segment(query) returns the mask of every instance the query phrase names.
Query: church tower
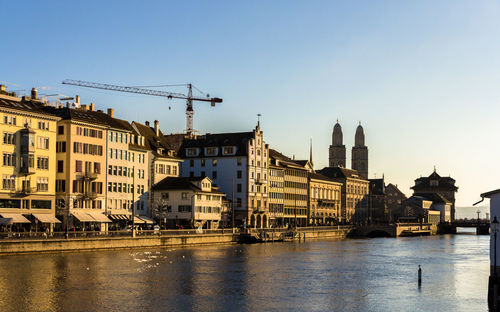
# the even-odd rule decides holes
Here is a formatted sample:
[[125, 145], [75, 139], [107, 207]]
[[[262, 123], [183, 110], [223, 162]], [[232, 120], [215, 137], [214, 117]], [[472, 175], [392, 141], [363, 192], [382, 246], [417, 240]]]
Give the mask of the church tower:
[[339, 166], [344, 167], [346, 166], [346, 149], [344, 144], [343, 146], [343, 138], [342, 129], [337, 119], [337, 122], [334, 127], [332, 135], [332, 144], [329, 148], [329, 167], [335, 167]]
[[352, 159], [352, 164], [351, 168], [358, 171], [361, 176], [367, 179], [368, 177], [368, 149], [365, 145], [365, 139], [363, 127], [361, 127], [361, 121], [356, 130], [355, 137], [355, 144], [352, 150], [351, 161]]

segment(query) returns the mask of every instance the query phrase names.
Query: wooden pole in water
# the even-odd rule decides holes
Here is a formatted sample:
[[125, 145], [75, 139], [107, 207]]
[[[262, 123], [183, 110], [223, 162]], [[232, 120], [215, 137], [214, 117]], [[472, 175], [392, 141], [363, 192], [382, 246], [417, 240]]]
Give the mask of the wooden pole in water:
[[420, 264], [418, 267], [418, 285], [420, 288], [422, 281], [422, 272]]

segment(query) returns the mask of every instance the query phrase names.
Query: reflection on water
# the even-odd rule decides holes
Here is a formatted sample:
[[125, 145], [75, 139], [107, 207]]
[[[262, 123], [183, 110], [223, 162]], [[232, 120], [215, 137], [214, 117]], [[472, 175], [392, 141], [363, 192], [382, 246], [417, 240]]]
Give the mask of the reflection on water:
[[[446, 235], [433, 237], [392, 239], [388, 238], [335, 241], [312, 241], [304, 243], [285, 243], [204, 247], [184, 249], [152, 249], [82, 253], [11, 256], [0, 257], [0, 311], [238, 311], [487, 311], [488, 236], [462, 235]], [[421, 289], [417, 288], [417, 268], [420, 263], [423, 270], [423, 283]]]

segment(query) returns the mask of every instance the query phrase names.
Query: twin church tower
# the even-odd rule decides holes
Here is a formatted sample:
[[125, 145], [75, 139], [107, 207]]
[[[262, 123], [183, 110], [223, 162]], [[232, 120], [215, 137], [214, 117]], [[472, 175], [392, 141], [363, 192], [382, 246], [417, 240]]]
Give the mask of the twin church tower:
[[[352, 149], [351, 168], [358, 171], [361, 176], [367, 179], [368, 177], [368, 149], [365, 145], [365, 138], [363, 128], [360, 123], [356, 130], [355, 137], [355, 144]], [[329, 149], [329, 167], [346, 167], [346, 148], [343, 144], [343, 139], [342, 128], [338, 122], [334, 126], [332, 137], [332, 144]]]

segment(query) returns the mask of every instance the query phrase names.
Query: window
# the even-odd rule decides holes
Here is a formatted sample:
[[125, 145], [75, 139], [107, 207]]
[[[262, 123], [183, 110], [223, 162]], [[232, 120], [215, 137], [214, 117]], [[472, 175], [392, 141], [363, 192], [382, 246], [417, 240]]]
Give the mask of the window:
[[243, 171], [239, 170], [237, 172], [237, 178], [242, 178], [242, 172]]
[[188, 149], [187, 150], [187, 155], [190, 156], [196, 156], [198, 153], [196, 148], [190, 148]]
[[242, 192], [242, 184], [237, 184], [237, 192]]
[[49, 179], [46, 177], [38, 177], [37, 180], [37, 191], [42, 192], [47, 192], [48, 190], [48, 183]]
[[230, 155], [234, 153], [234, 147], [224, 147], [223, 150], [223, 154], [226, 155]]
[[63, 173], [64, 171], [64, 162], [63, 160], [59, 160], [57, 163], [57, 172], [59, 173]]
[[217, 159], [213, 159], [212, 162], [212, 166], [215, 166], [213, 167], [217, 166]]
[[62, 142], [56, 142], [56, 151], [57, 153], [61, 153], [66, 152], [66, 142], [64, 141], [60, 141]]
[[191, 212], [192, 208], [191, 209], [191, 205], [179, 205], [178, 207], [178, 211], [181, 212]]
[[237, 165], [240, 166], [242, 165], [242, 159], [241, 158], [237, 158]]
[[169, 193], [162, 193], [161, 196], [162, 199], [164, 199], [168, 200], [169, 198]]
[[7, 124], [12, 125], [16, 125], [16, 117], [12, 116], [4, 116], [4, 123]]
[[182, 192], [181, 197], [183, 200], [189, 199], [188, 198], [188, 193], [187, 192]]
[[15, 166], [15, 158], [14, 154], [8, 153], [3, 153], [3, 165], [6, 166]]
[[206, 172], [205, 171], [201, 171], [201, 172], [200, 176], [203, 177], [207, 176], [206, 175]]
[[47, 157], [37, 157], [37, 168], [40, 169], [45, 169], [45, 170], [49, 169], [49, 158]]
[[65, 182], [67, 181], [63, 180], [56, 180], [56, 192], [64, 192], [66, 191], [65, 186]]
[[201, 166], [204, 167], [205, 167], [206, 160], [205, 159], [201, 159]]
[[31, 200], [31, 208], [34, 209], [51, 209], [52, 202], [49, 200]]
[[37, 147], [41, 149], [49, 149], [49, 138], [43, 137], [38, 137], [37, 143]]
[[241, 198], [237, 198], [236, 206], [239, 207], [243, 206], [242, 205], [242, 199]]
[[49, 122], [45, 121], [39, 121], [38, 124], [38, 129], [43, 130], [49, 130]]
[[82, 161], [78, 160], [76, 160], [75, 167], [75, 171], [78, 172], [82, 172]]
[[190, 160], [190, 167], [194, 167], [194, 160]]
[[212, 173], [212, 177], [213, 179], [217, 179], [217, 171], [213, 171]]
[[98, 162], [94, 162], [94, 173], [100, 174], [101, 172], [101, 164]]
[[206, 155], [211, 156], [213, 156], [217, 154], [217, 148], [215, 147], [210, 147], [206, 148]]
[[3, 189], [8, 189], [10, 190], [15, 189], [15, 176], [3, 175], [2, 186]]
[[14, 133], [10, 133], [4, 132], [3, 141], [4, 144], [15, 144], [15, 135]]
[[64, 126], [58, 126], [58, 133], [59, 135], [63, 135], [64, 133]]

